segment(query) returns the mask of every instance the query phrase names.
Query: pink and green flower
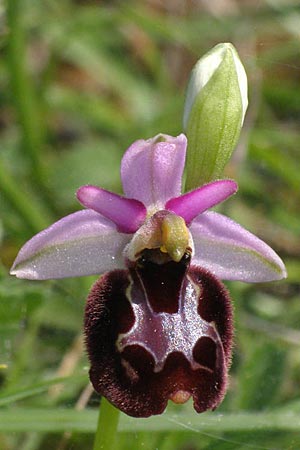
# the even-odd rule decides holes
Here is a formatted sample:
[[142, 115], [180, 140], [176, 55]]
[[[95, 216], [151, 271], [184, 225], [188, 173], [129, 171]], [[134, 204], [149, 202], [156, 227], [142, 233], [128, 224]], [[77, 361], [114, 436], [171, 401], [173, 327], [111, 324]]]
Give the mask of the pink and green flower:
[[124, 197], [95, 186], [82, 186], [77, 193], [78, 200], [87, 208], [69, 215], [33, 237], [20, 251], [10, 272], [18, 277], [37, 280], [103, 274], [93, 287], [87, 301], [85, 320], [86, 341], [91, 364], [90, 376], [95, 389], [121, 410], [132, 416], [142, 417], [162, 413], [169, 399], [181, 404], [193, 396], [195, 410], [199, 412], [215, 408], [223, 398], [226, 389], [228, 369], [230, 365], [233, 328], [231, 300], [220, 279], [259, 282], [278, 280], [286, 276], [284, 264], [277, 254], [264, 242], [224, 215], [208, 210], [237, 192], [237, 184], [232, 180], [224, 179], [211, 182], [182, 195], [181, 184], [185, 162], [187, 140], [182, 133], [177, 137], [159, 135], [151, 139], [135, 141], [125, 153], [120, 166]]

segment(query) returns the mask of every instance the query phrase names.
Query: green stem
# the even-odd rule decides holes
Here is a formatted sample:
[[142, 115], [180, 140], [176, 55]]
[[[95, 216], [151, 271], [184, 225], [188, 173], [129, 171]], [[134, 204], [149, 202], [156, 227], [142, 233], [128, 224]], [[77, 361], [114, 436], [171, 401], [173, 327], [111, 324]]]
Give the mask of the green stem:
[[26, 35], [22, 21], [22, 12], [24, 9], [24, 2], [21, 0], [7, 0], [7, 21], [10, 33], [7, 52], [8, 62], [8, 67], [10, 74], [10, 78], [12, 93], [19, 122], [21, 127], [23, 144], [23, 148], [30, 162], [31, 168], [31, 178], [38, 188], [39, 193], [53, 210], [53, 202], [47, 188], [45, 181], [47, 179], [41, 151], [44, 147], [45, 130], [41, 112], [39, 107], [35, 90], [32, 82], [26, 70]]
[[93, 450], [110, 450], [115, 449], [115, 440], [118, 426], [119, 418], [119, 411], [113, 406], [104, 398], [102, 397], [101, 401], [96, 434], [94, 444]]

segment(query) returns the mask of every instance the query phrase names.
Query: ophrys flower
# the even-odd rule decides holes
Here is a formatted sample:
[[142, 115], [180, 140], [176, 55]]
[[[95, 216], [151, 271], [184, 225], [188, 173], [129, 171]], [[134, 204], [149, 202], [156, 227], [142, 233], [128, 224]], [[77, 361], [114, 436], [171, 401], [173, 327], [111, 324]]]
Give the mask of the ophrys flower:
[[134, 143], [124, 155], [121, 166], [124, 197], [94, 186], [82, 186], [76, 195], [86, 209], [67, 216], [32, 238], [21, 250], [10, 272], [20, 278], [38, 279], [57, 278], [106, 273], [96, 283], [89, 296], [86, 309], [85, 326], [87, 345], [91, 363], [90, 375], [94, 387], [120, 409], [133, 416], [144, 417], [162, 412], [169, 398], [180, 404], [193, 397], [195, 409], [199, 412], [216, 407], [224, 395], [231, 356], [232, 330], [232, 310], [229, 295], [219, 279], [238, 280], [250, 282], [269, 281], [282, 278], [286, 275], [284, 264], [275, 252], [261, 240], [222, 214], [206, 211], [236, 193], [237, 185], [233, 180], [217, 180], [185, 194], [180, 195], [187, 143], [184, 134], [177, 137], [159, 135], [147, 141], [141, 140]]

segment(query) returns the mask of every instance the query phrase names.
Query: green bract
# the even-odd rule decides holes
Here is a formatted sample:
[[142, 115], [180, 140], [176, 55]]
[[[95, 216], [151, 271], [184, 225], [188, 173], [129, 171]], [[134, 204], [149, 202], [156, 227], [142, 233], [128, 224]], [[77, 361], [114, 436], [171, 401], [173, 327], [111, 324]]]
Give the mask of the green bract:
[[187, 89], [183, 121], [189, 144], [188, 148], [186, 172], [186, 190], [192, 189], [202, 184], [219, 178], [234, 149], [238, 139], [243, 122], [248, 103], [247, 96], [247, 79], [245, 71], [236, 51], [232, 44], [226, 43], [216, 46], [199, 60], [193, 69]]

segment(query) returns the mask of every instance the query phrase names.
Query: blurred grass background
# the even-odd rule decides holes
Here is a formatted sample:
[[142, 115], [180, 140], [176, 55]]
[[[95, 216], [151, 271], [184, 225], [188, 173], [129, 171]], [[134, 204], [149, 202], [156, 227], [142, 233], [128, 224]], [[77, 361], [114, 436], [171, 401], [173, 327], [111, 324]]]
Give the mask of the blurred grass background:
[[136, 139], [151, 137], [160, 132], [176, 135], [180, 133], [185, 89], [189, 73], [198, 58], [217, 43], [230, 41], [236, 46], [248, 73], [250, 105], [239, 144], [225, 174], [238, 180], [239, 194], [225, 203], [222, 211], [268, 242], [286, 261], [289, 278], [282, 282], [254, 285], [228, 283], [235, 306], [236, 337], [229, 389], [223, 404], [215, 413], [195, 414], [190, 407], [170, 407], [164, 416], [144, 421], [122, 417], [117, 449], [173, 450], [300, 449], [300, 72], [300, 2], [295, 0], [156, 0], [142, 1], [8, 0], [6, 4], [0, 1], [0, 231], [1, 258], [0, 273], [0, 450], [91, 449], [99, 399], [88, 387], [88, 363], [83, 347], [81, 333], [84, 302], [93, 278], [40, 282], [21, 281], [8, 276], [8, 270], [21, 245], [34, 234], [57, 219], [79, 208], [74, 195], [77, 188], [84, 183], [92, 183], [120, 192], [119, 163], [126, 148]]

